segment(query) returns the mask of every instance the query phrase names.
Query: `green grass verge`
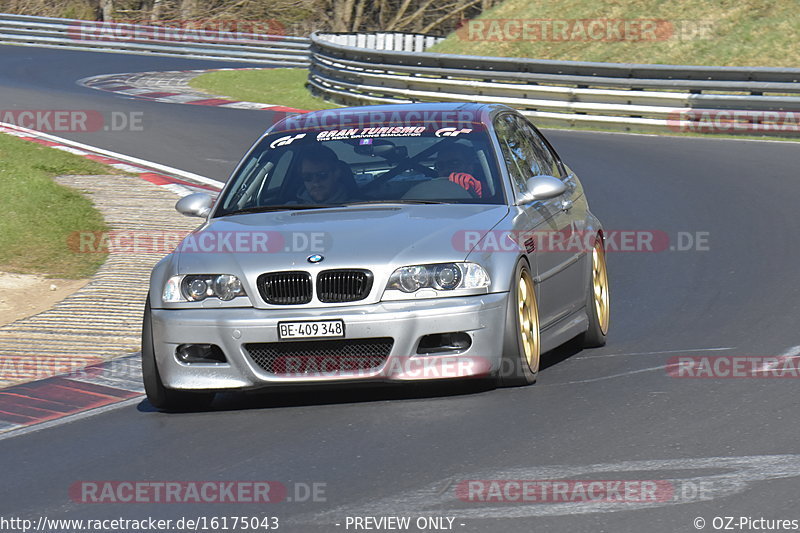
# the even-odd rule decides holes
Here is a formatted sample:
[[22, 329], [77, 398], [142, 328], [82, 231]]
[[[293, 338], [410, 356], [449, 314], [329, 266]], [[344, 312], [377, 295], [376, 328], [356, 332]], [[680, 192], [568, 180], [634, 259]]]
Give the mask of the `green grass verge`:
[[477, 20], [517, 19], [521, 20], [548, 19], [560, 21], [582, 19], [654, 19], [663, 21], [658, 27], [664, 29], [658, 40], [599, 40], [569, 38], [565, 40], [542, 38], [530, 33], [528, 40], [503, 37], [509, 33], [494, 33], [491, 26], [484, 23], [485, 33], [472, 32], [472, 40], [465, 26], [431, 49], [435, 52], [486, 56], [520, 57], [559, 60], [736, 66], [767, 66], [800, 67], [800, 48], [797, 44], [797, 30], [800, 26], [800, 11], [796, 0], [773, 2], [758, 0], [695, 0], [688, 2], [653, 0], [597, 0], [593, 2], [582, 0], [508, 0], [481, 15]]
[[212, 72], [200, 75], [190, 81], [190, 86], [194, 88], [240, 100], [285, 106], [303, 110], [310, 110], [329, 109], [339, 107], [320, 98], [314, 97], [304, 86], [308, 76], [308, 70], [300, 68], [281, 68], [279, 69], [228, 71]]
[[6, 135], [0, 134], [0, 242], [0, 271], [41, 274], [57, 278], [77, 279], [91, 276], [107, 258], [105, 253], [74, 253], [69, 246], [70, 236], [77, 231], [104, 231], [108, 229], [101, 214], [93, 207], [91, 201], [77, 191], [57, 184], [51, 177], [67, 174], [110, 174], [109, 169], [101, 164], [64, 152]]

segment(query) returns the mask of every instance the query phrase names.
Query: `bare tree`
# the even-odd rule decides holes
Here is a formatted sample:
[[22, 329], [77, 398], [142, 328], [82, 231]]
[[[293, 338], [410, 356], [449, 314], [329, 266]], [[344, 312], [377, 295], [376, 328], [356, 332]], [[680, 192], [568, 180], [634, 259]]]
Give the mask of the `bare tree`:
[[50, 16], [76, 16], [75, 13], [85, 13], [85, 18], [105, 20], [164, 22], [177, 19], [190, 20], [218, 20], [277, 21], [288, 33], [302, 35], [315, 31], [367, 32], [372, 31], [401, 31], [431, 33], [442, 35], [452, 32], [465, 19], [474, 17], [497, 4], [501, 0], [0, 0], [0, 11]]
[[180, 0], [180, 19], [185, 20], [194, 19], [197, 15], [197, 0]]
[[114, 21], [114, 5], [113, 0], [100, 0], [101, 20], [105, 22]]
[[150, 10], [150, 14], [149, 19], [151, 22], [155, 22], [161, 19], [163, 3], [162, 0], [153, 0], [152, 6]]

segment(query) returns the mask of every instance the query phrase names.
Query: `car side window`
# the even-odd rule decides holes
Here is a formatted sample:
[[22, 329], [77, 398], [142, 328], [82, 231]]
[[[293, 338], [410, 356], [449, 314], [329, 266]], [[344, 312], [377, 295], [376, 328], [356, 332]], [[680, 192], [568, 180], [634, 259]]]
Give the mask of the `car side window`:
[[531, 148], [537, 162], [536, 166], [538, 173], [533, 175], [548, 175], [556, 177], [563, 178], [563, 172], [556, 156], [555, 156], [545, 140], [523, 117], [513, 116], [518, 125]]
[[526, 172], [525, 149], [523, 145], [525, 141], [513, 120], [513, 116], [509, 114], [497, 116], [494, 124], [498, 139], [505, 163], [517, 196], [525, 192], [527, 188], [527, 181], [528, 177]]
[[524, 119], [512, 114], [502, 114], [495, 121], [495, 127], [506, 164], [517, 194], [523, 194], [527, 189], [527, 182], [530, 178], [542, 175], [562, 176], [557, 161], [547, 147], [543, 140], [530, 126]]

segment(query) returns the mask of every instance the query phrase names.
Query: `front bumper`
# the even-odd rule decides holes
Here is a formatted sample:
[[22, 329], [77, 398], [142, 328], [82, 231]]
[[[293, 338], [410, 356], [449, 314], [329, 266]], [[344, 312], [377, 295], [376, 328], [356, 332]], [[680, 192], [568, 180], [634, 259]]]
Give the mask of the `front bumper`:
[[[385, 382], [486, 376], [500, 368], [508, 293], [494, 293], [477, 296], [435, 299], [406, 302], [383, 302], [376, 304], [318, 309], [265, 309], [248, 308], [208, 309], [152, 309], [152, 320], [154, 352], [163, 384], [172, 389], [216, 390], [221, 389], [253, 389], [267, 386], [322, 382], [372, 381]], [[390, 337], [395, 340], [385, 362], [378, 367], [358, 370], [308, 371], [280, 374], [267, 372], [248, 355], [245, 344], [281, 342], [278, 336], [278, 322], [297, 320], [318, 320], [322, 319], [343, 319], [345, 324], [345, 339], [368, 339]], [[471, 339], [471, 345], [464, 350], [434, 355], [416, 354], [421, 338], [426, 335], [464, 331]], [[176, 358], [176, 349], [180, 344], [214, 344], [220, 347], [227, 359], [226, 363], [183, 363]]]

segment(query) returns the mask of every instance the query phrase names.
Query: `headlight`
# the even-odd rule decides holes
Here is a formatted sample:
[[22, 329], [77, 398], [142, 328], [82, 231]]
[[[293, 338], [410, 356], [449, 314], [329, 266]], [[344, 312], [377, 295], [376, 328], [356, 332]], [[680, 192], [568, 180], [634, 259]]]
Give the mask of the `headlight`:
[[213, 279], [213, 283], [212, 288], [217, 297], [224, 301], [228, 301], [240, 295], [244, 295], [244, 292], [241, 281], [235, 276], [231, 275], [220, 275]]
[[398, 268], [390, 277], [386, 289], [387, 291], [396, 290], [405, 293], [413, 293], [421, 289], [432, 289], [438, 291], [447, 291], [483, 289], [487, 288], [490, 283], [489, 275], [480, 265], [473, 263], [444, 263], [440, 264], [417, 265]]
[[459, 286], [462, 276], [461, 271], [456, 264], [446, 264], [442, 265], [438, 265], [433, 268], [433, 278], [434, 286], [441, 288], [443, 290], [452, 290]]
[[247, 296], [240, 279], [234, 275], [224, 274], [203, 274], [200, 275], [172, 276], [165, 285], [162, 296], [163, 301], [167, 303], [201, 301], [207, 298], [217, 298], [224, 301], [229, 301], [238, 296]]

